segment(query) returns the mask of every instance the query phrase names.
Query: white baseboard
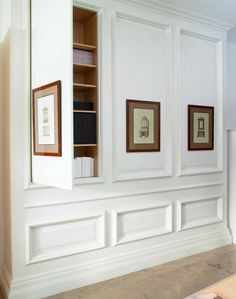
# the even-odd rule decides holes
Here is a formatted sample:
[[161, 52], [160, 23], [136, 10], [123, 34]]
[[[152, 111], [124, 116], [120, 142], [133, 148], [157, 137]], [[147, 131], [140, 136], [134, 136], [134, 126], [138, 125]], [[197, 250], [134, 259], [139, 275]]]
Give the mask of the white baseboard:
[[[228, 229], [221, 230], [184, 239], [178, 239], [174, 241], [131, 252], [117, 256], [103, 259], [93, 262], [79, 265], [58, 270], [40, 274], [36, 276], [26, 277], [19, 279], [12, 280], [9, 295], [9, 299], [35, 299], [42, 298], [70, 290], [116, 277], [122, 275], [167, 262], [209, 250], [226, 245], [231, 244], [232, 240]], [[3, 277], [4, 287], [7, 293], [8, 286], [7, 279]]]

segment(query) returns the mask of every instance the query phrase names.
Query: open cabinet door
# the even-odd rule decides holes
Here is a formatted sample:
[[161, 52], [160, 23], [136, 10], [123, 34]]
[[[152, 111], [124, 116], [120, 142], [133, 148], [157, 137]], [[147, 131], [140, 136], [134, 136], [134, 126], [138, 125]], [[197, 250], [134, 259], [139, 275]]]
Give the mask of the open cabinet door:
[[[31, 46], [32, 90], [56, 81], [61, 81], [61, 156], [44, 156], [35, 154], [33, 148], [32, 153], [32, 182], [40, 184], [67, 189], [72, 189], [73, 183], [73, 173], [72, 169], [73, 155], [73, 96], [72, 67], [73, 63], [72, 58], [72, 0], [31, 0]], [[38, 110], [42, 111], [42, 107]]]

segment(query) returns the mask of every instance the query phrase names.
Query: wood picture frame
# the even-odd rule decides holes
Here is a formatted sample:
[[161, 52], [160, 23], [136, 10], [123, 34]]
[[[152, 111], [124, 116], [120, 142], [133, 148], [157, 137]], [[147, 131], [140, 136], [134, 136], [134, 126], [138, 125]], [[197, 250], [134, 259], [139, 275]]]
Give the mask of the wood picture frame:
[[160, 152], [160, 129], [161, 125], [160, 116], [160, 102], [146, 101], [127, 99], [126, 102], [126, 152]]
[[210, 106], [192, 105], [188, 105], [188, 151], [193, 151], [214, 150], [214, 107]]
[[49, 84], [33, 89], [32, 93], [33, 121], [33, 154], [43, 156], [62, 156], [61, 133], [61, 81], [56, 81]]

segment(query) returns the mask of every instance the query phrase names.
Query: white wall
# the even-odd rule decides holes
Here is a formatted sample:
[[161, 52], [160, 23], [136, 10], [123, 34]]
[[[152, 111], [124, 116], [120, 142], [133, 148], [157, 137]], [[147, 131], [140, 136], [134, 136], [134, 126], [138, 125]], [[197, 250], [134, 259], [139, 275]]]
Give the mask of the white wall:
[[[52, 294], [92, 283], [230, 243], [231, 239], [227, 226], [227, 196], [224, 157], [226, 157], [225, 132], [223, 125], [225, 44], [226, 40], [225, 29], [212, 24], [208, 26], [199, 24], [199, 18], [190, 22], [186, 19], [163, 15], [154, 10], [107, 0], [86, 0], [87, 5], [99, 10], [102, 31], [100, 47], [101, 89], [101, 151], [103, 175], [98, 181], [75, 184], [73, 191], [43, 187], [30, 183], [30, 96], [27, 42], [27, 1], [13, 0], [12, 8], [14, 24], [11, 59], [13, 70], [11, 78], [10, 113], [11, 119], [9, 151], [11, 155], [10, 176], [13, 186], [9, 186], [12, 208], [12, 278], [9, 297], [17, 299], [45, 297]], [[125, 119], [124, 105], [126, 98], [161, 101], [162, 107], [162, 144], [160, 153], [142, 153], [126, 154], [124, 141]], [[215, 132], [217, 136], [214, 151], [210, 153], [198, 152], [192, 153], [186, 152], [186, 103], [210, 104], [215, 106]], [[42, 82], [46, 70], [41, 63], [32, 64], [34, 82]], [[50, 27], [51, 20], [40, 19]], [[66, 5], [67, 1], [61, 0], [60, 5]], [[42, 0], [33, 0], [40, 4]]]
[[227, 116], [227, 125], [228, 129], [236, 130], [236, 119], [235, 115], [236, 107], [236, 86], [235, 82], [236, 66], [236, 44], [234, 44], [228, 43], [227, 47], [228, 57], [228, 63], [227, 67], [228, 71], [227, 77], [228, 89], [228, 95]]
[[236, 162], [235, 158], [236, 144], [236, 116], [235, 118], [236, 110], [236, 87], [235, 83], [236, 65], [236, 44], [232, 44], [228, 43], [228, 72], [227, 76], [228, 86], [228, 99], [227, 112], [228, 130], [229, 128], [228, 135], [228, 187], [229, 209], [229, 226], [232, 233], [233, 238], [233, 242], [236, 243], [236, 222], [235, 218], [236, 202], [235, 178], [236, 174]]

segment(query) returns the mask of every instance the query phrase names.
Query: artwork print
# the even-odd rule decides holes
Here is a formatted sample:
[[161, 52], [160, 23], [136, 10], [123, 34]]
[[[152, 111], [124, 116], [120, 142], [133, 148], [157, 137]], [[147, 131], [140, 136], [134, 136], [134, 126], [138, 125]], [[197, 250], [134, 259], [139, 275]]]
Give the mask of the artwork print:
[[127, 100], [126, 106], [127, 108], [127, 147], [126, 145], [127, 152], [135, 152], [156, 151], [160, 151], [160, 103], [158, 102], [145, 101], [131, 100]]
[[39, 144], [55, 144], [55, 138], [54, 129], [55, 131], [54, 124], [54, 95], [49, 95], [38, 99], [38, 128]]
[[61, 82], [57, 81], [52, 83], [39, 87], [33, 90], [33, 145], [34, 155], [51, 156], [61, 156], [61, 91]]
[[214, 107], [209, 106], [205, 106], [189, 105], [188, 108], [188, 150], [213, 150], [214, 146]]

